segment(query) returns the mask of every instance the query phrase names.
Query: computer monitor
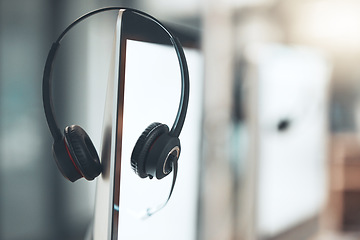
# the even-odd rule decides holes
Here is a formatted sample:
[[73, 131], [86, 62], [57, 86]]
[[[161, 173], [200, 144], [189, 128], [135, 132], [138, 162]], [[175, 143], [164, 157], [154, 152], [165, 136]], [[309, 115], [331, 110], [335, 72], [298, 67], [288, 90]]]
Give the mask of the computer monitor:
[[198, 45], [198, 36], [177, 29], [180, 40], [184, 46], [190, 73], [190, 96], [187, 116], [183, 130], [180, 136], [182, 148], [179, 164], [178, 178], [173, 195], [168, 205], [158, 213], [144, 221], [139, 215], [148, 208], [164, 202], [169, 192], [172, 178], [168, 176], [162, 180], [141, 179], [132, 171], [130, 163], [130, 156], [136, 141], [145, 128], [153, 122], [160, 122], [171, 126], [176, 115], [180, 96], [181, 78], [176, 54], [167, 35], [150, 20], [130, 11], [120, 10], [117, 20], [106, 97], [101, 154], [100, 158], [104, 168], [101, 176], [97, 178], [94, 220], [92, 239], [141, 239], [145, 238], [168, 239], [186, 239], [190, 240], [196, 238], [196, 227], [198, 182], [201, 117], [202, 81], [202, 57]]

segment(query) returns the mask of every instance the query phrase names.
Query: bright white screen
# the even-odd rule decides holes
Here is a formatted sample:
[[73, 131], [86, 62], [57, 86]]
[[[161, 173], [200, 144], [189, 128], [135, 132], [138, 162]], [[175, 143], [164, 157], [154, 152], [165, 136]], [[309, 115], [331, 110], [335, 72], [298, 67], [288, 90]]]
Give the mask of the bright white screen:
[[145, 220], [141, 220], [137, 216], [149, 207], [157, 206], [165, 201], [170, 189], [172, 178], [172, 173], [160, 181], [156, 179], [142, 179], [135, 174], [131, 168], [130, 157], [134, 146], [138, 138], [148, 125], [154, 122], [160, 122], [166, 124], [171, 128], [177, 112], [180, 96], [180, 70], [174, 49], [169, 46], [132, 41], [127, 41], [124, 105], [123, 130], [121, 165], [119, 225], [118, 238], [123, 239], [185, 239], [189, 240], [195, 239], [197, 202], [200, 130], [201, 110], [202, 60], [200, 53], [195, 50], [185, 50], [190, 74], [190, 95], [189, 106], [184, 127], [180, 137], [182, 150], [179, 162], [178, 176], [172, 198], [166, 207], [151, 217]]

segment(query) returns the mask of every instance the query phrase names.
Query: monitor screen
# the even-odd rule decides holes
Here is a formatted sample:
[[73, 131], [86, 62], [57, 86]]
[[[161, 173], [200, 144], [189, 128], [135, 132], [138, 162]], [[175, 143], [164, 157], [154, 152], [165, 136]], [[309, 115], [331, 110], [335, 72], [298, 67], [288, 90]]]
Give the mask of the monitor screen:
[[178, 163], [179, 167], [178, 177], [172, 197], [167, 206], [150, 218], [143, 219], [146, 209], [158, 206], [165, 202], [169, 194], [172, 181], [172, 173], [160, 180], [147, 178], [143, 179], [136, 175], [130, 164], [130, 159], [133, 148], [138, 138], [148, 125], [154, 122], [158, 122], [168, 125], [170, 129], [177, 113], [180, 97], [181, 79], [178, 61], [173, 47], [150, 43], [127, 40], [123, 121], [121, 162], [118, 235], [118, 239], [142, 239], [157, 235], [157, 239], [194, 239], [196, 223], [197, 181], [200, 129], [200, 106], [201, 98], [200, 85], [201, 81], [200, 70], [196, 73], [196, 69], [201, 69], [199, 51], [187, 49], [186, 54], [193, 73], [191, 93], [196, 95], [191, 100], [186, 121], [180, 137], [182, 148], [181, 156]]
[[181, 83], [180, 69], [175, 50], [172, 45], [161, 43], [151, 43], [139, 40], [122, 39], [121, 32], [123, 31], [121, 22], [126, 20], [120, 11], [115, 34], [112, 61], [110, 70], [104, 121], [101, 160], [104, 166], [104, 172], [97, 182], [94, 225], [94, 239], [140, 239], [147, 238], [166, 239], [196, 239], [199, 157], [201, 125], [202, 82], [202, 57], [199, 49], [189, 48], [184, 47], [190, 74], [190, 95], [188, 111], [183, 130], [180, 135], [181, 150], [177, 180], [173, 194], [167, 206], [149, 218], [142, 218], [147, 209], [163, 204], [168, 197], [172, 181], [172, 173], [161, 180], [147, 178], [143, 179], [136, 174], [131, 167], [131, 153], [139, 136], [152, 122], [159, 122], [167, 125], [171, 128], [179, 106]]

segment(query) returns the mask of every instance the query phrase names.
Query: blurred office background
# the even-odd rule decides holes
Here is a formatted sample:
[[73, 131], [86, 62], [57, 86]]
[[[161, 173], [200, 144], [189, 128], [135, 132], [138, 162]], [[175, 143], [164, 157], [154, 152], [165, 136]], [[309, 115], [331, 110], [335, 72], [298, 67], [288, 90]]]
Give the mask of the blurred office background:
[[[199, 161], [196, 223], [193, 239], [245, 239], [359, 239], [360, 225], [360, 140], [359, 136], [360, 36], [360, 2], [353, 0], [197, 0], [166, 1], [162, 0], [84, 1], [0, 0], [0, 239], [10, 240], [25, 239], [82, 239], [93, 216], [95, 182], [80, 181], [72, 185], [60, 175], [53, 161], [51, 150], [52, 140], [46, 125], [41, 102], [41, 85], [43, 66], [52, 42], [65, 27], [80, 15], [96, 8], [114, 5], [132, 7], [145, 11], [165, 22], [194, 30], [203, 59], [203, 89], [197, 100], [202, 104], [202, 125], [196, 134], [201, 136], [199, 147], [200, 156], [193, 156]], [[108, 67], [104, 64], [97, 66], [93, 56], [100, 62], [106, 62], [110, 54], [98, 47], [97, 41], [103, 46], [112, 42], [112, 29], [103, 25], [114, 24], [116, 13], [93, 17], [68, 36], [57, 57], [54, 90], [56, 109], [61, 127], [75, 122], [86, 129], [98, 146], [102, 129], [95, 127], [93, 118], [101, 121], [102, 111], [97, 114], [94, 105], [100, 109], [104, 100], [103, 94], [93, 95], [94, 89], [103, 83], [99, 79], [107, 79]]]

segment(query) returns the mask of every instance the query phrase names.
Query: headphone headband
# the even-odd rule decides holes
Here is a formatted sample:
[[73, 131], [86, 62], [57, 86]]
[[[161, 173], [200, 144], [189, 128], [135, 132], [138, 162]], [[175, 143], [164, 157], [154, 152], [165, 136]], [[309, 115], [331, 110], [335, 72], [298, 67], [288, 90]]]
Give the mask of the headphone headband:
[[182, 129], [185, 119], [188, 104], [189, 94], [189, 74], [186, 60], [184, 52], [179, 40], [163, 25], [155, 18], [144, 12], [132, 8], [116, 7], [109, 7], [105, 8], [101, 8], [90, 12], [78, 18], [72, 23], [62, 32], [54, 43], [53, 43], [46, 60], [43, 76], [43, 86], [42, 90], [43, 94], [43, 105], [48, 125], [51, 133], [55, 141], [63, 140], [63, 135], [56, 121], [53, 104], [51, 87], [52, 83], [52, 79], [51, 75], [53, 62], [61, 41], [69, 30], [82, 21], [91, 16], [101, 12], [116, 10], [121, 10], [130, 11], [148, 19], [157, 24], [168, 35], [177, 55], [181, 72], [181, 96], [177, 114], [174, 122], [169, 134], [172, 136], [178, 137]]

